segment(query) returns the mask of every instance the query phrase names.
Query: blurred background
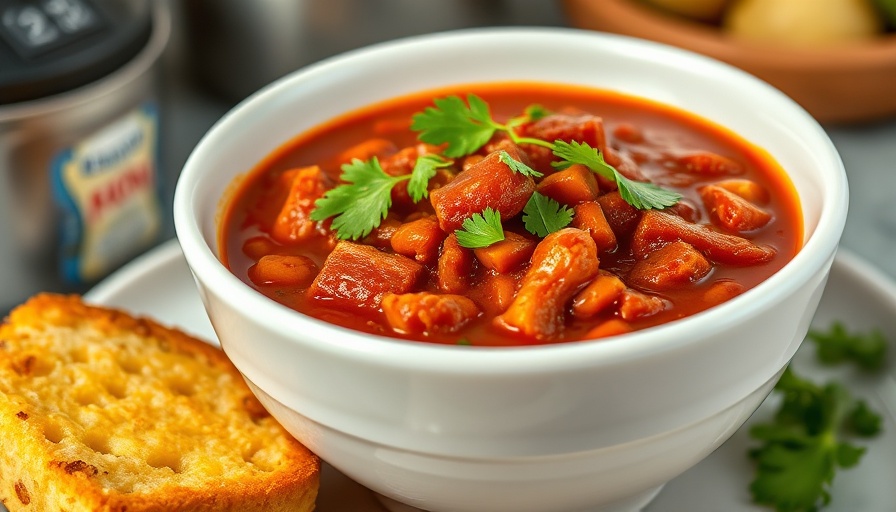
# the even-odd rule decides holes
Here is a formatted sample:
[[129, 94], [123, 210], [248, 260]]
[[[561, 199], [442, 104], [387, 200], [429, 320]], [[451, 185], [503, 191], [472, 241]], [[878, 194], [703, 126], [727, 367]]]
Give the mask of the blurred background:
[[851, 211], [842, 244], [896, 276], [896, 203], [892, 196], [896, 186], [896, 49], [892, 28], [896, 19], [896, 0], [180, 0], [0, 0], [0, 314], [39, 290], [81, 292], [135, 256], [175, 236], [170, 211], [177, 176], [193, 147], [216, 120], [247, 96], [282, 75], [335, 54], [403, 36], [483, 26], [551, 26], [615, 32], [674, 44], [731, 62], [775, 84], [807, 108], [821, 122], [843, 157], [850, 179]]

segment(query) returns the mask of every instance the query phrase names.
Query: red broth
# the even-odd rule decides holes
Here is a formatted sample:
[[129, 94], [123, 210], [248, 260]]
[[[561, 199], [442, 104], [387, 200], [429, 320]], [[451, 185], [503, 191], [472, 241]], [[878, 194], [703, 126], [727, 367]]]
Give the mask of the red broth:
[[[803, 230], [798, 198], [785, 172], [763, 151], [727, 130], [681, 110], [621, 94], [553, 84], [508, 83], [479, 85], [410, 95], [371, 106], [333, 120], [293, 139], [260, 163], [244, 179], [226, 205], [220, 231], [223, 263], [237, 276], [264, 295], [303, 314], [365, 333], [435, 343], [510, 346], [566, 342], [602, 338], [658, 325], [698, 313], [757, 285], [785, 265], [800, 250]], [[459, 158], [429, 182], [430, 197], [413, 204], [402, 186], [394, 187], [389, 215], [367, 238], [339, 242], [328, 220], [315, 222], [306, 218], [316, 199], [340, 182], [341, 166], [355, 156], [364, 160], [376, 154], [388, 174], [410, 173], [415, 157], [444, 147], [421, 147], [410, 127], [412, 116], [433, 104], [433, 98], [471, 93], [483, 98], [499, 123], [520, 115], [530, 105], [539, 104], [556, 116], [526, 123], [519, 131], [537, 138], [586, 138], [623, 174], [637, 181], [649, 181], [683, 196], [678, 205], [662, 210], [635, 210], [620, 200], [614, 184], [578, 167], [560, 175], [550, 164], [550, 154], [529, 145], [512, 146], [495, 138], [472, 156]], [[529, 232], [518, 214], [504, 218], [505, 243], [482, 250], [459, 247], [454, 231], [468, 214], [456, 200], [513, 202], [515, 194], [528, 198], [533, 188], [573, 211], [572, 224], [544, 238]], [[541, 178], [524, 178], [512, 173], [488, 182], [504, 170], [489, 151], [514, 146], [511, 152], [545, 175]], [[470, 188], [452, 182], [475, 175]]]

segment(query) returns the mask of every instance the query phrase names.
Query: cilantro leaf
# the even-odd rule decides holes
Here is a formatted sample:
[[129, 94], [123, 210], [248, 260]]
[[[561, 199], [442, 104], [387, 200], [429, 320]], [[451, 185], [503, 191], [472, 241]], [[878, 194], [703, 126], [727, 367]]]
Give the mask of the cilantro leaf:
[[439, 168], [450, 166], [453, 163], [436, 154], [426, 154], [417, 159], [413, 168], [408, 186], [408, 191], [410, 196], [414, 203], [418, 202], [423, 198], [428, 197], [428, 185], [429, 181], [437, 172]]
[[844, 325], [840, 322], [833, 322], [828, 331], [810, 330], [808, 337], [815, 342], [818, 359], [825, 364], [835, 364], [848, 360], [852, 360], [862, 368], [868, 370], [875, 370], [882, 367], [886, 359], [887, 340], [879, 330], [875, 330], [866, 334], [858, 333], [853, 334], [847, 331]]
[[523, 209], [523, 215], [522, 219], [525, 227], [530, 233], [535, 234], [540, 237], [544, 237], [551, 233], [563, 228], [571, 223], [573, 215], [573, 210], [538, 192], [534, 192]]
[[858, 400], [853, 408], [849, 413], [847, 420], [847, 426], [860, 437], [871, 437], [877, 435], [882, 429], [882, 417], [870, 408], [865, 400]]
[[500, 241], [504, 240], [504, 234], [499, 213], [491, 208], [487, 207], [483, 212], [474, 214], [463, 221], [462, 228], [455, 231], [458, 243], [463, 247], [472, 249], [486, 247]]
[[418, 137], [421, 141], [436, 145], [447, 144], [444, 154], [449, 157], [455, 158], [471, 154], [486, 144], [500, 126], [492, 121], [488, 104], [477, 96], [471, 94], [467, 96], [468, 107], [459, 96], [450, 96], [433, 100], [434, 106], [425, 108], [423, 112], [415, 114], [412, 118], [411, 130], [420, 132]]
[[653, 209], [662, 209], [676, 204], [681, 198], [680, 194], [662, 188], [652, 183], [633, 181], [620, 174], [614, 167], [606, 163], [600, 151], [583, 142], [556, 140], [554, 144], [553, 154], [562, 160], [551, 164], [556, 168], [565, 169], [574, 164], [584, 165], [597, 174], [616, 183], [621, 196], [627, 203], [640, 210]]
[[536, 121], [546, 117], [552, 112], [541, 105], [537, 104], [533, 104], [528, 106], [524, 109], [524, 113], [527, 118], [531, 121]]
[[498, 159], [513, 171], [525, 176], [534, 177], [542, 177], [543, 174], [533, 169], [527, 165], [513, 158], [504, 149], [499, 151]]

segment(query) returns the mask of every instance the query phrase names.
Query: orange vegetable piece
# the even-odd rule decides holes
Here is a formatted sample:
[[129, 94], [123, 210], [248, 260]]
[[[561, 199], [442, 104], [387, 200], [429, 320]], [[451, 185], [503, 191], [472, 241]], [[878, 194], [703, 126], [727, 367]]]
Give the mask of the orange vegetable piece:
[[507, 274], [493, 273], [489, 272], [484, 275], [481, 282], [470, 292], [470, 296], [480, 307], [483, 311], [492, 316], [502, 313], [510, 306], [516, 294], [518, 282], [516, 278]]
[[618, 318], [614, 318], [601, 323], [596, 326], [587, 332], [584, 339], [595, 339], [608, 337], [628, 333], [634, 330], [632, 326], [627, 322]]
[[588, 233], [574, 228], [566, 228], [550, 234], [541, 241], [536, 248], [529, 267], [522, 281], [519, 291], [507, 311], [495, 318], [494, 323], [497, 327], [539, 340], [556, 339], [564, 329], [566, 305], [580, 287], [591, 280], [598, 272], [599, 263], [596, 245]]
[[760, 184], [752, 180], [732, 178], [716, 182], [715, 185], [731, 192], [757, 205], [765, 205], [769, 200], [769, 193], [767, 189]]
[[617, 239], [599, 203], [594, 201], [584, 202], [573, 207], [574, 214], [571, 226], [588, 232], [596, 244], [599, 252], [616, 250], [617, 244]]
[[424, 274], [424, 267], [413, 260], [397, 254], [386, 253], [369, 246], [347, 241], [340, 241], [326, 259], [321, 270], [307, 291], [307, 296], [311, 299], [325, 301], [329, 307], [344, 309], [369, 308], [378, 309], [383, 296], [387, 293], [407, 293], [413, 291]]
[[657, 296], [644, 294], [631, 288], [627, 288], [621, 293], [619, 308], [619, 314], [622, 319], [628, 321], [632, 321], [659, 313], [665, 309], [669, 304], [667, 301]]
[[614, 191], [599, 196], [597, 200], [608, 223], [618, 239], [626, 237], [632, 233], [636, 227], [641, 217], [641, 211], [628, 204], [621, 196], [618, 191]]
[[271, 237], [277, 242], [283, 244], [295, 244], [311, 238], [317, 231], [317, 223], [310, 218], [316, 200], [323, 196], [327, 190], [327, 178], [319, 166], [314, 166], [299, 169], [293, 177], [287, 198], [275, 220], [270, 232]]
[[477, 317], [479, 313], [479, 309], [471, 299], [460, 295], [445, 294], [445, 295], [426, 292], [401, 294], [387, 293], [382, 298], [382, 308], [388, 323], [395, 331], [405, 334], [428, 336], [438, 333], [447, 333], [456, 332], [469, 321]]
[[620, 278], [611, 272], [600, 270], [598, 275], [580, 292], [574, 298], [572, 304], [572, 314], [578, 318], [590, 318], [610, 308], [621, 296], [626, 286]]
[[744, 238], [716, 231], [705, 225], [691, 223], [675, 215], [656, 210], [649, 210], [644, 212], [633, 236], [631, 245], [634, 255], [639, 258], [643, 258], [658, 248], [676, 240], [681, 240], [690, 244], [712, 260], [723, 263], [737, 265], [752, 265], [765, 262], [774, 257], [775, 249], [771, 247], [758, 245]]
[[693, 151], [675, 155], [672, 159], [685, 170], [691, 173], [701, 175], [736, 175], [744, 172], [744, 168], [740, 163], [729, 158], [718, 154], [706, 151]]
[[745, 288], [742, 284], [727, 279], [725, 280], [719, 280], [713, 283], [703, 294], [703, 299], [706, 303], [714, 305], [724, 302], [744, 292]]
[[398, 147], [390, 140], [381, 138], [372, 138], [358, 144], [347, 149], [340, 153], [337, 159], [340, 164], [349, 163], [355, 159], [366, 161], [373, 157], [377, 157], [381, 159], [398, 151]]
[[517, 233], [509, 231], [504, 232], [505, 239], [483, 248], [478, 248], [473, 250], [476, 257], [485, 268], [501, 273], [507, 273], [528, 261], [537, 246], [535, 241]]
[[391, 240], [394, 234], [403, 224], [394, 213], [389, 213], [386, 218], [381, 221], [380, 225], [375, 228], [365, 237], [361, 241], [365, 244], [372, 245], [379, 248], [387, 248], [391, 247]]
[[537, 186], [536, 190], [562, 204], [573, 206], [588, 201], [592, 201], [598, 197], [599, 189], [597, 181], [593, 172], [583, 165], [575, 164], [564, 170], [545, 176]]
[[698, 251], [691, 245], [680, 240], [676, 240], [647, 255], [644, 259], [637, 261], [628, 274], [627, 281], [630, 285], [646, 290], [661, 291], [696, 282], [706, 276], [712, 269], [712, 264]]
[[440, 247], [446, 235], [439, 227], [438, 222], [434, 217], [429, 216], [403, 224], [397, 228], [391, 238], [391, 247], [396, 253], [413, 258], [418, 262], [427, 263], [435, 260], [438, 256]]
[[311, 283], [318, 271], [317, 265], [309, 258], [299, 255], [287, 255], [269, 254], [261, 257], [256, 264], [252, 265], [248, 270], [248, 276], [253, 283], [260, 286], [265, 285], [297, 287], [304, 287]]
[[438, 261], [438, 288], [447, 293], [462, 293], [467, 289], [469, 277], [473, 263], [473, 256], [472, 251], [459, 245], [455, 234], [451, 233], [445, 239], [442, 245], [442, 251]]
[[257, 261], [265, 255], [276, 253], [281, 249], [281, 246], [264, 236], [256, 236], [248, 239], [243, 243], [242, 252], [252, 260]]
[[[492, 152], [483, 160], [458, 174], [455, 179], [430, 193], [431, 202], [443, 231], [452, 232], [460, 228], [464, 220], [490, 207], [498, 212], [504, 221], [520, 213], [536, 187], [532, 178], [513, 171], [507, 165], [500, 161], [498, 152]], [[505, 151], [518, 161], [526, 158], [519, 149], [511, 147]]]
[[[589, 144], [593, 148], [605, 152], [607, 148], [605, 133], [602, 118], [590, 114], [577, 112], [573, 113], [561, 112], [546, 116], [536, 121], [520, 126], [517, 131], [523, 136], [536, 138], [552, 142], [559, 139], [568, 142], [576, 141]], [[525, 149], [535, 169], [548, 172], [552, 169], [551, 164], [556, 158], [550, 149], [534, 145], [526, 145]]]
[[770, 213], [766, 211], [740, 196], [718, 185], [707, 185], [699, 189], [701, 197], [707, 209], [716, 221], [726, 229], [737, 232], [745, 232], [754, 231], [761, 228], [771, 221], [772, 217]]

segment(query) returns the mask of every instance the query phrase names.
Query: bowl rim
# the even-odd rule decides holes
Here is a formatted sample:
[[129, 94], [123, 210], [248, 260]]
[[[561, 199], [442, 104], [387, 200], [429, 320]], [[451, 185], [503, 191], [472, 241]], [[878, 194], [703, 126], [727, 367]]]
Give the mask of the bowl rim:
[[[695, 344], [694, 330], [708, 335], [730, 329], [743, 317], [757, 314], [807, 282], [830, 266], [845, 224], [848, 196], [845, 170], [835, 147], [819, 124], [801, 107], [772, 86], [739, 69], [709, 57], [660, 43], [624, 36], [571, 28], [541, 27], [487, 27], [455, 30], [396, 39], [345, 52], [302, 68], [274, 82], [247, 98], [217, 121], [203, 137], [188, 157], [175, 188], [174, 215], [176, 234], [195, 280], [232, 304], [238, 302], [241, 310], [264, 311], [264, 324], [294, 343], [368, 364], [419, 371], [478, 374], [545, 373], [614, 364], [638, 359], [658, 357], [669, 351], [687, 349]], [[222, 134], [241, 121], [253, 109], [276, 97], [287, 89], [332, 73], [361, 60], [376, 56], [395, 55], [411, 47], [417, 51], [448, 47], [470, 38], [484, 42], [497, 35], [522, 42], [540, 37], [564, 39], [568, 43], [579, 43], [621, 45], [632, 52], [647, 52], [655, 58], [674, 56], [700, 66], [710, 66], [739, 80], [747, 80], [762, 93], [772, 95], [790, 105], [807, 137], [816, 138], [839, 179], [839, 183], [826, 185], [816, 228], [792, 260], [763, 282], [732, 300], [691, 316], [655, 327], [600, 340], [514, 347], [455, 346], [405, 340], [363, 333], [305, 316], [264, 296], [244, 283], [221, 263], [203, 236], [193, 205], [197, 182], [201, 180], [202, 161], [210, 155]], [[291, 333], [304, 332], [306, 339], [296, 339]], [[221, 212], [213, 212], [217, 223]]]

